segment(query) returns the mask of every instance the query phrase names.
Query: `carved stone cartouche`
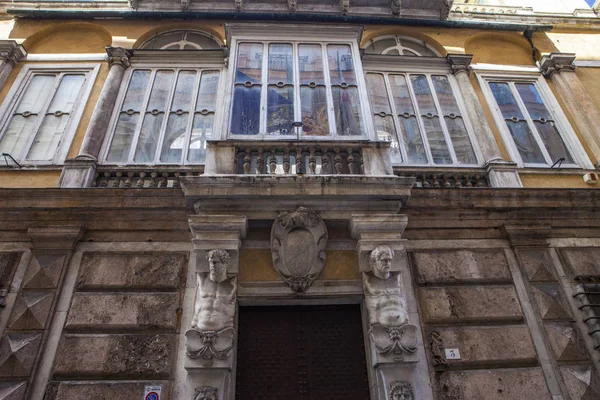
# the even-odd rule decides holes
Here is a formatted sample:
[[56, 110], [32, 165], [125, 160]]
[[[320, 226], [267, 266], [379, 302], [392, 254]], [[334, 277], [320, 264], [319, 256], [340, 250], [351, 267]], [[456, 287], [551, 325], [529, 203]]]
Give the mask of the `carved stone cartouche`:
[[193, 400], [218, 400], [218, 388], [213, 387], [209, 386], [201, 386], [203, 387], [199, 387], [195, 388]]
[[411, 383], [402, 381], [394, 381], [389, 386], [389, 400], [414, 400], [415, 398], [414, 391]]
[[316, 212], [300, 206], [296, 211], [281, 213], [274, 221], [271, 232], [271, 245], [273, 264], [282, 278], [295, 293], [305, 293], [323, 269], [326, 258], [325, 249], [328, 238], [327, 230], [324, 221]]

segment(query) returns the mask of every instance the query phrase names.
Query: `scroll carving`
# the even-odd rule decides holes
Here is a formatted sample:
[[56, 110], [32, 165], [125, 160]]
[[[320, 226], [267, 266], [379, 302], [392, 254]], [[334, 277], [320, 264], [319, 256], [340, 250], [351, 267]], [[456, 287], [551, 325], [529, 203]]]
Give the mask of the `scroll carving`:
[[414, 391], [411, 383], [402, 381], [394, 381], [389, 386], [389, 400], [414, 400], [415, 398]]
[[209, 273], [197, 273], [197, 290], [194, 315], [192, 319], [191, 327], [186, 333], [186, 352], [189, 358], [202, 360], [203, 365], [208, 366], [212, 365], [214, 359], [224, 359], [228, 358], [234, 345], [235, 332], [234, 321], [237, 287], [237, 277], [228, 277], [227, 272], [230, 266], [231, 258], [228, 252], [224, 250], [219, 249], [210, 251], [206, 254], [209, 265]]
[[193, 400], [218, 400], [218, 388], [213, 387], [209, 386], [203, 386], [201, 387], [196, 388], [195, 387]]
[[365, 297], [365, 303], [368, 313], [370, 329], [369, 333], [377, 350], [383, 355], [390, 355], [413, 354], [417, 349], [417, 328], [409, 323], [399, 272], [392, 271], [392, 264], [395, 252], [388, 246], [382, 245], [371, 251], [369, 262], [371, 272], [363, 272], [363, 281]]
[[271, 232], [271, 245], [273, 264], [282, 278], [295, 293], [305, 293], [323, 269], [326, 258], [325, 249], [328, 238], [325, 223], [317, 213], [304, 207], [299, 207], [295, 212], [285, 212], [279, 215], [273, 224]]

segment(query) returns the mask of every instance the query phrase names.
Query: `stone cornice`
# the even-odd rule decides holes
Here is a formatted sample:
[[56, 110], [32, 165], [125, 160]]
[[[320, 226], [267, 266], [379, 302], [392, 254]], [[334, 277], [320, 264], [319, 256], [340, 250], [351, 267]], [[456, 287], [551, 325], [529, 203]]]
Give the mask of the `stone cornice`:
[[449, 54], [445, 57], [450, 65], [450, 68], [453, 74], [457, 74], [461, 72], [469, 73], [472, 68], [470, 64], [474, 55], [468, 54]]
[[17, 42], [13, 40], [0, 40], [0, 60], [8, 63], [14, 66], [20, 61], [26, 57], [27, 53], [22, 45], [17, 44]]
[[549, 78], [555, 73], [559, 73], [563, 71], [574, 71], [576, 67], [574, 63], [576, 57], [574, 53], [556, 53], [554, 52], [546, 56], [543, 56], [540, 62], [540, 68], [541, 72], [544, 77]]

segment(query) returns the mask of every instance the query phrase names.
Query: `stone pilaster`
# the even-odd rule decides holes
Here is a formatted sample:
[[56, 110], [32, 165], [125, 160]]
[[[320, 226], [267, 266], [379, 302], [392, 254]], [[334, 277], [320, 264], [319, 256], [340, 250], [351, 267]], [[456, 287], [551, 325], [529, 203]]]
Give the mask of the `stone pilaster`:
[[[186, 386], [187, 398], [230, 400], [235, 398], [234, 392], [237, 338], [237, 275], [239, 268], [239, 253], [241, 249], [241, 239], [245, 237], [247, 229], [247, 218], [243, 216], [202, 214], [190, 216], [189, 223], [193, 236], [192, 242], [194, 246], [197, 284], [192, 321], [186, 333], [186, 352], [185, 367], [187, 371]], [[189, 313], [193, 310], [183, 310]]]
[[3, 87], [13, 69], [18, 63], [20, 61], [26, 57], [27, 53], [25, 49], [14, 40], [0, 40], [0, 89]]
[[404, 394], [404, 398], [425, 399], [432, 399], [431, 387], [414, 291], [405, 246], [402, 234], [409, 220], [405, 214], [353, 214], [350, 221], [350, 233], [357, 241], [356, 248], [359, 260], [359, 267], [363, 277], [364, 300], [363, 309], [366, 313], [366, 329], [368, 336], [367, 349], [371, 387], [371, 398], [375, 400], [386, 400]]
[[73, 160], [66, 160], [59, 182], [59, 187], [75, 188], [80, 187], [90, 187], [93, 180], [100, 150], [106, 135], [108, 126], [125, 71], [130, 65], [129, 59], [133, 54], [132, 50], [116, 47], [106, 47], [110, 69], [87, 129], [79, 155]]
[[600, 137], [597, 133], [597, 127], [600, 126], [600, 110], [589, 95], [583, 84], [577, 76], [575, 72], [575, 54], [567, 53], [552, 53], [542, 58], [540, 64], [541, 73], [555, 84], [556, 90], [563, 101], [566, 108], [573, 118], [573, 120], [579, 132], [585, 139], [591, 151], [597, 157], [595, 161], [596, 167], [600, 167], [600, 160], [597, 155], [600, 155]]
[[494, 187], [523, 187], [519, 177], [516, 164], [503, 160], [493, 133], [487, 121], [485, 114], [469, 78], [470, 66], [472, 55], [464, 54], [448, 54], [447, 59], [458, 84], [465, 107], [486, 166], [490, 184]]

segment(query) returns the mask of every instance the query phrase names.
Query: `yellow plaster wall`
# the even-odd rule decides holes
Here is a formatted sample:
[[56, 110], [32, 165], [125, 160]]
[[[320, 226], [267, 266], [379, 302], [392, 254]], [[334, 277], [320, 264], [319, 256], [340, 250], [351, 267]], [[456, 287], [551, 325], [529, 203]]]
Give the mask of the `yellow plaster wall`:
[[44, 171], [40, 170], [38, 171], [30, 170], [26, 171], [14, 170], [2, 170], [0, 173], [0, 188], [53, 188], [57, 187], [59, 178], [61, 174], [61, 171]]
[[68, 23], [64, 24], [56, 25], [43, 29], [28, 37], [22, 44], [29, 53], [44, 53], [48, 54], [67, 53], [100, 53], [104, 52], [106, 46], [112, 45], [112, 38], [110, 34], [98, 24], [84, 23]]
[[[238, 282], [257, 282], [280, 281], [281, 279], [272, 264], [272, 257], [270, 249], [243, 249], [240, 253], [240, 263], [238, 277]], [[352, 280], [361, 279], [356, 255], [356, 251], [335, 251], [331, 250], [326, 252], [327, 257], [324, 269], [318, 279], [325, 280]]]
[[524, 187], [527, 188], [569, 188], [592, 189], [600, 189], [600, 185], [589, 185], [584, 182], [582, 174], [564, 175], [562, 174], [558, 175], [534, 174], [520, 173], [520, 177]]
[[591, 30], [581, 29], [554, 29], [546, 34], [548, 38], [553, 44], [557, 52], [570, 53], [575, 53], [578, 60], [600, 60], [600, 52], [597, 50], [600, 49], [600, 32]]
[[[576, 73], [579, 79], [580, 79], [597, 108], [600, 109], [600, 68], [589, 68], [579, 67], [576, 69]], [[600, 52], [600, 44], [597, 51]]]

